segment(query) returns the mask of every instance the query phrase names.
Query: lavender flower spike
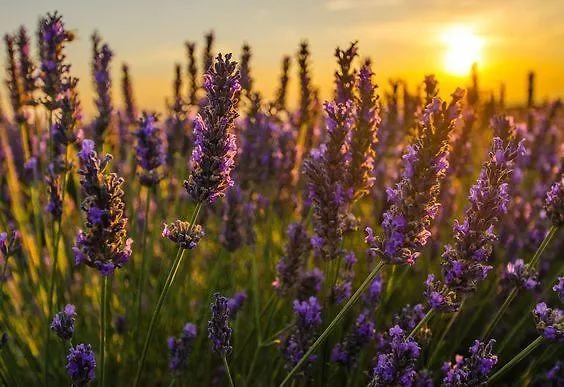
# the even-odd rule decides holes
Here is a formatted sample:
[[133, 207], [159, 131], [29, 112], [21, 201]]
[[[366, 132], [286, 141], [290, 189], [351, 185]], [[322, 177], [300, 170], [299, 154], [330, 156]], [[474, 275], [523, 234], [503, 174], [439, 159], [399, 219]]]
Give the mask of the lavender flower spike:
[[[502, 214], [506, 213], [509, 202], [509, 183], [516, 158], [524, 153], [523, 141], [517, 138], [513, 121], [510, 117], [498, 116], [493, 119], [491, 124], [496, 136], [493, 140], [489, 158], [483, 165], [481, 173], [476, 184], [471, 187], [469, 197], [470, 205], [466, 208], [464, 220], [454, 224], [454, 245], [447, 245], [443, 254], [442, 270], [447, 290], [440, 283], [428, 282], [426, 287], [442, 288], [442, 292], [454, 291], [458, 300], [462, 294], [474, 293], [479, 282], [486, 278], [487, 274], [492, 268], [487, 262], [492, 252], [493, 243], [497, 239], [494, 230]], [[428, 300], [433, 309], [452, 310], [452, 305], [444, 304], [440, 305], [432, 300]], [[428, 290], [427, 296], [434, 294]]]
[[[564, 310], [557, 308], [549, 308], [546, 303], [542, 302], [536, 305], [533, 311], [537, 330], [546, 339], [558, 342], [564, 342]], [[563, 278], [559, 276], [558, 283], [552, 288], [558, 295], [562, 301], [562, 288]]]
[[121, 187], [124, 181], [115, 174], [103, 173], [112, 155], [107, 155], [104, 159], [100, 160], [97, 155], [93, 141], [86, 139], [82, 141], [82, 150], [78, 153], [80, 164], [80, 181], [85, 197], [80, 207], [86, 216], [86, 231], [79, 231], [73, 250], [76, 265], [83, 263], [100, 271], [103, 276], [111, 275], [115, 269], [123, 266], [130, 259], [132, 240], [127, 238], [127, 219], [125, 215], [125, 204], [123, 200], [124, 193]]
[[338, 71], [335, 72], [336, 93], [335, 100], [339, 103], [344, 103], [347, 101], [352, 100], [354, 96], [353, 92], [355, 83], [356, 71], [351, 69], [353, 60], [358, 54], [358, 42], [352, 42], [347, 50], [336, 49], [335, 54], [339, 67]]
[[137, 117], [137, 110], [133, 94], [132, 85], [131, 79], [129, 73], [129, 66], [125, 62], [122, 66], [122, 93], [125, 106], [125, 114], [127, 118], [127, 123], [131, 124], [135, 122]]
[[167, 342], [168, 344], [170, 355], [169, 368], [176, 378], [186, 369], [188, 356], [192, 351], [192, 346], [197, 334], [196, 325], [188, 322], [183, 329], [180, 338], [170, 337]]
[[177, 244], [181, 249], [191, 249], [195, 248], [200, 240], [205, 234], [205, 233], [200, 225], [191, 226], [190, 222], [177, 220], [171, 224], [164, 224], [164, 228], [162, 233], [162, 237], [166, 238]]
[[7, 73], [8, 79], [5, 81], [10, 95], [10, 100], [14, 114], [14, 117], [17, 122], [21, 123], [25, 122], [25, 116], [22, 110], [24, 103], [23, 89], [22, 88], [19, 71], [19, 67], [16, 60], [15, 43], [15, 37], [11, 35], [7, 34], [4, 37], [5, 44], [7, 49]]
[[18, 33], [17, 42], [19, 57], [19, 70], [22, 83], [23, 101], [25, 105], [34, 106], [36, 103], [33, 95], [37, 87], [36, 67], [31, 56], [30, 41], [27, 31], [24, 26], [21, 26]]
[[94, 134], [99, 145], [103, 143], [105, 134], [110, 124], [113, 108], [111, 98], [111, 80], [109, 72], [110, 63], [113, 56], [113, 53], [107, 44], [103, 44], [100, 48], [101, 38], [96, 32], [92, 36], [93, 51], [92, 68], [92, 72], [96, 96], [94, 101], [98, 114], [92, 125]]
[[429, 227], [439, 210], [440, 204], [437, 200], [440, 192], [440, 183], [444, 178], [448, 167], [449, 137], [461, 112], [460, 103], [464, 95], [464, 90], [458, 89], [452, 94], [452, 100], [448, 105], [437, 97], [426, 107], [419, 129], [419, 134], [414, 143], [408, 147], [403, 157], [403, 175], [401, 181], [394, 188], [387, 188], [388, 200], [391, 205], [390, 209], [383, 214], [382, 226], [385, 235], [381, 238], [369, 238], [371, 254], [378, 254], [386, 263], [397, 264], [414, 264], [420, 253], [421, 248], [425, 246], [430, 235]]
[[518, 259], [513, 262], [510, 262], [506, 265], [504, 273], [503, 282], [510, 284], [514, 286], [528, 290], [534, 290], [539, 286], [538, 275], [535, 269], [526, 265], [522, 259]]
[[373, 73], [368, 62], [360, 68], [357, 87], [359, 95], [357, 102], [357, 108], [355, 120], [355, 124], [352, 128], [349, 150], [350, 154], [350, 165], [349, 169], [350, 177], [350, 183], [349, 185], [353, 192], [353, 198], [357, 199], [368, 192], [373, 185], [375, 148], [377, 141], [377, 133], [381, 120], [379, 114], [378, 101], [378, 97], [375, 93], [377, 87], [372, 80]]
[[558, 283], [555, 285], [554, 285], [552, 289], [558, 294], [560, 301], [564, 303], [564, 276], [560, 276], [558, 279]]
[[558, 181], [552, 185], [547, 194], [545, 202], [545, 209], [548, 217], [552, 222], [555, 227], [560, 227], [564, 226], [564, 174], [562, 174], [559, 181]]
[[81, 125], [82, 113], [81, 106], [78, 94], [78, 79], [70, 77], [65, 77], [63, 81], [64, 91], [60, 96], [58, 102], [60, 109], [60, 116], [51, 129], [52, 147], [52, 168], [54, 173], [57, 174], [68, 170], [70, 166], [67, 159], [67, 147], [75, 142], [77, 138], [77, 133]]
[[85, 386], [94, 379], [95, 375], [96, 361], [94, 352], [89, 344], [80, 344], [70, 348], [67, 358], [67, 362], [66, 369], [68, 374], [72, 381], [72, 386]]
[[232, 330], [229, 325], [230, 319], [230, 312], [227, 299], [218, 293], [214, 294], [215, 301], [210, 306], [211, 308], [212, 316], [208, 323], [208, 336], [212, 343], [212, 348], [220, 357], [224, 358], [230, 355], [232, 350], [231, 339]]
[[165, 155], [160, 132], [160, 128], [156, 126], [157, 119], [156, 114], [144, 112], [142, 117], [139, 121], [139, 127], [135, 132], [137, 139], [137, 143], [135, 147], [137, 157], [137, 161], [140, 168], [140, 183], [147, 186], [155, 186], [163, 177], [160, 167], [165, 163]]
[[347, 144], [346, 139], [354, 122], [353, 104], [349, 101], [343, 104], [326, 103], [328, 141], [318, 149], [311, 152], [313, 156], [305, 161], [304, 168], [309, 196], [312, 201], [313, 211], [313, 223], [315, 235], [312, 239], [312, 244], [317, 255], [327, 260], [335, 259], [342, 255], [341, 243], [343, 231], [344, 207], [351, 195], [350, 191], [346, 193], [346, 188], [342, 182], [347, 170]]
[[70, 65], [65, 63], [66, 57], [64, 53], [65, 44], [73, 40], [75, 35], [66, 30], [61, 16], [55, 12], [40, 20], [40, 50], [39, 54], [40, 58], [40, 72], [39, 76], [42, 81], [42, 89], [47, 98], [43, 103], [47, 109], [52, 111], [58, 108], [58, 98], [62, 95], [66, 88], [63, 81], [64, 75], [68, 73]]
[[74, 327], [75, 319], [76, 315], [75, 306], [71, 304], [67, 304], [62, 312], [57, 313], [54, 317], [50, 326], [51, 329], [56, 332], [59, 337], [64, 341], [69, 340], [72, 338], [74, 331]]
[[443, 365], [442, 369], [445, 374], [442, 382], [445, 387], [458, 386], [480, 386], [485, 385], [488, 379], [488, 375], [498, 362], [498, 357], [491, 352], [496, 340], [490, 340], [487, 344], [476, 340], [470, 348], [471, 357], [467, 358], [457, 355], [455, 364], [448, 362]]
[[311, 249], [311, 245], [307, 233], [306, 227], [301, 223], [291, 223], [286, 230], [287, 241], [284, 247], [284, 254], [280, 259], [276, 267], [277, 272], [277, 276], [273, 286], [279, 294], [285, 294], [296, 287], [299, 282], [299, 278], [305, 266], [308, 254]]
[[418, 344], [411, 338], [407, 338], [403, 330], [397, 325], [389, 330], [389, 335], [391, 339], [389, 351], [378, 355], [375, 368], [373, 370], [373, 378], [368, 387], [387, 386], [412, 386], [417, 376], [415, 365], [420, 355], [421, 350]]
[[192, 172], [188, 180], [183, 183], [190, 198], [197, 203], [214, 202], [217, 197], [223, 196], [226, 189], [233, 184], [230, 174], [233, 167], [236, 150], [235, 136], [232, 132], [234, 127], [234, 122], [238, 115], [237, 108], [240, 92], [239, 75], [236, 62], [231, 60], [231, 54], [222, 55], [218, 54], [216, 62], [205, 75], [203, 86], [207, 93], [207, 103], [196, 118], [194, 123], [195, 141], [195, 147], [192, 154]]
[[560, 342], [564, 341], [564, 311], [558, 308], [549, 308], [546, 303], [542, 302], [536, 305], [533, 311], [537, 329], [542, 336], [549, 340]]
[[[321, 325], [321, 307], [316, 297], [311, 297], [307, 300], [301, 301], [295, 300], [293, 306], [296, 319], [295, 328], [291, 334], [284, 340], [282, 349], [284, 357], [286, 361], [286, 366], [290, 369], [298, 363], [312, 343], [315, 337], [317, 328]], [[316, 360], [316, 355], [311, 355], [307, 361], [310, 364]]]

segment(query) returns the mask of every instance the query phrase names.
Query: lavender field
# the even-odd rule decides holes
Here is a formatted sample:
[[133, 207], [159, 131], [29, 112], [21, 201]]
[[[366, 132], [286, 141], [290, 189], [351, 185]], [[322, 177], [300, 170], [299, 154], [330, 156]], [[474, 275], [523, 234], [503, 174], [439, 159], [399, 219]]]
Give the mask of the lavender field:
[[[38, 24], [3, 32], [4, 83], [1, 92], [0, 135], [0, 385], [9, 386], [487, 386], [564, 386], [564, 111], [560, 99], [538, 99], [536, 72], [522, 73], [526, 85], [517, 104], [505, 101], [505, 89], [482, 89], [480, 66], [465, 67], [467, 50], [454, 50], [446, 65], [466, 72], [458, 88], [444, 88], [440, 76], [430, 74], [416, 82], [379, 77], [379, 64], [363, 46], [362, 36], [334, 49], [330, 97], [324, 98], [314, 80], [315, 58], [308, 40], [296, 41], [294, 52], [280, 52], [279, 72], [268, 75], [277, 86], [273, 96], [263, 93], [254, 71], [259, 64], [253, 46], [242, 41], [240, 51], [228, 52], [213, 32], [185, 43], [185, 59], [175, 67], [173, 89], [165, 107], [139, 108], [135, 66], [119, 62], [105, 34], [67, 25], [64, 14], [54, 12], [41, 16]], [[85, 38], [92, 49], [81, 54], [90, 65], [91, 77], [78, 79], [68, 55], [69, 48]], [[92, 84], [94, 113], [83, 112], [82, 85]]]

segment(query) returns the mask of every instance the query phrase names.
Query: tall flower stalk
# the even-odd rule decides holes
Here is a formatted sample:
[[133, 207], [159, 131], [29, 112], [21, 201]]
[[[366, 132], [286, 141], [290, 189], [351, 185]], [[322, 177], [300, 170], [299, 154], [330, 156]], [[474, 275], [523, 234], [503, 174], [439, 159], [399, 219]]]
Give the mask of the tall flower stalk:
[[[49, 288], [48, 303], [48, 313], [52, 315], [59, 251], [59, 242], [61, 238], [62, 218], [66, 188], [66, 182], [70, 166], [68, 162], [68, 146], [76, 140], [76, 133], [80, 127], [81, 113], [80, 102], [78, 98], [77, 87], [78, 80], [69, 75], [70, 66], [66, 61], [66, 57], [64, 52], [66, 43], [73, 40], [73, 35], [65, 29], [61, 16], [55, 13], [41, 19], [39, 32], [40, 52], [40, 69], [39, 76], [45, 96], [42, 102], [49, 112], [49, 149], [50, 163], [48, 169], [49, 173], [47, 180], [50, 196], [50, 200], [46, 209], [54, 216], [51, 225], [53, 264]], [[49, 365], [49, 330], [46, 331], [44, 359], [45, 365], [43, 381], [46, 385]], [[53, 124], [54, 112], [59, 112], [57, 121]], [[56, 223], [58, 226], [55, 234]]]
[[104, 386], [105, 376], [106, 344], [108, 317], [108, 277], [112, 276], [115, 270], [122, 267], [128, 262], [132, 252], [131, 247], [133, 241], [127, 237], [127, 220], [125, 213], [124, 193], [121, 187], [125, 181], [115, 174], [104, 172], [112, 157], [108, 154], [102, 160], [98, 157], [93, 140], [84, 139], [82, 143], [82, 148], [78, 155], [80, 164], [80, 181], [85, 197], [80, 208], [86, 216], [85, 229], [79, 231], [73, 249], [75, 265], [84, 264], [99, 271], [102, 276], [100, 334], [100, 357], [101, 385]]
[[470, 203], [465, 212], [465, 216], [462, 222], [456, 222], [453, 228], [454, 234], [454, 245], [445, 245], [445, 250], [443, 254], [442, 271], [444, 279], [444, 284], [436, 280], [431, 273], [426, 282], [426, 295], [430, 309], [428, 314], [432, 315], [435, 311], [450, 312], [459, 310], [462, 299], [476, 291], [478, 284], [486, 278], [488, 273], [493, 267], [488, 264], [497, 237], [494, 231], [502, 215], [506, 213], [510, 201], [509, 190], [509, 184], [516, 159], [524, 153], [523, 141], [517, 136], [512, 118], [504, 116], [499, 116], [492, 119], [491, 125], [495, 134], [488, 159], [483, 165], [478, 181], [470, 190], [469, 199]]
[[149, 209], [151, 201], [155, 188], [163, 176], [162, 167], [165, 163], [165, 155], [162, 142], [160, 129], [157, 125], [157, 119], [156, 114], [144, 112], [142, 117], [139, 121], [139, 126], [135, 133], [137, 140], [135, 148], [138, 166], [138, 172], [141, 184], [147, 187], [146, 192], [146, 199], [144, 211], [145, 219], [143, 224], [140, 273], [138, 283], [136, 308], [137, 308], [136, 328], [134, 332], [138, 332], [141, 318], [141, 299], [145, 283], [147, 252], [147, 241], [149, 218]]
[[196, 204], [192, 217], [189, 222], [178, 220], [170, 225], [165, 225], [163, 232], [164, 237], [176, 243], [180, 248], [168, 272], [166, 280], [151, 318], [140, 359], [134, 385], [139, 384], [154, 329], [165, 300], [174, 282], [186, 250], [195, 248], [203, 233], [201, 226], [196, 224], [202, 205], [212, 203], [219, 197], [223, 196], [228, 187], [232, 186], [231, 172], [233, 168], [236, 151], [236, 145], [233, 132], [235, 120], [238, 116], [237, 108], [240, 94], [239, 73], [237, 69], [237, 63], [231, 59], [232, 54], [218, 54], [215, 63], [205, 74], [203, 86], [207, 94], [207, 102], [202, 108], [195, 120], [195, 144], [191, 160], [191, 173], [184, 185], [190, 199]]
[[94, 103], [97, 109], [97, 115], [92, 125], [93, 134], [96, 142], [100, 148], [98, 149], [101, 151], [104, 145], [106, 132], [110, 126], [113, 108], [111, 97], [111, 81], [109, 69], [113, 54], [107, 43], [102, 44], [101, 37], [95, 32], [92, 36], [93, 53], [92, 62], [92, 71], [95, 93], [95, 98]]

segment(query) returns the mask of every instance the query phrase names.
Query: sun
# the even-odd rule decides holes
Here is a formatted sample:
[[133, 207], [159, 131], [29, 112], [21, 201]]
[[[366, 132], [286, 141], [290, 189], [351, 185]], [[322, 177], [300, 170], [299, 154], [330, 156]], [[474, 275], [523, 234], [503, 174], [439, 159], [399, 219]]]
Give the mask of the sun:
[[442, 41], [445, 45], [446, 51], [445, 50], [444, 64], [446, 71], [454, 75], [465, 75], [469, 73], [472, 65], [482, 61], [482, 48], [484, 43], [483, 38], [478, 35], [469, 27], [465, 25], [455, 25], [444, 31], [442, 35]]

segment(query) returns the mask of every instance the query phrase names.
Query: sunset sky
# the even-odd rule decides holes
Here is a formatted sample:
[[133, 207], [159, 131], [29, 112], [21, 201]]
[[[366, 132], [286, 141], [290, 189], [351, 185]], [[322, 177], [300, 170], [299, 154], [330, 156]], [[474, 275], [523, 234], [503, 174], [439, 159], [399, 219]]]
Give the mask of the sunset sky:
[[[314, 82], [319, 86], [324, 99], [331, 95], [334, 68], [334, 50], [337, 45], [344, 47], [352, 40], [359, 40], [361, 57], [371, 56], [379, 85], [387, 89], [389, 77], [406, 79], [412, 87], [429, 72], [438, 75], [442, 92], [449, 93], [458, 85], [464, 86], [469, 82], [465, 70], [474, 57], [478, 60], [483, 88], [497, 92], [501, 81], [506, 82], [506, 93], [509, 104], [525, 100], [527, 70], [537, 71], [537, 100], [564, 95], [564, 2], [560, 0], [469, 1], [421, 0], [333, 0], [237, 1], [145, 0], [51, 1], [29, 0], [11, 1], [3, 0], [0, 15], [0, 33], [13, 32], [22, 23], [34, 33], [39, 15], [56, 9], [63, 14], [66, 25], [78, 33], [78, 40], [68, 46], [68, 56], [73, 66], [72, 73], [81, 79], [80, 89], [86, 113], [92, 112], [92, 88], [90, 76], [90, 35], [96, 28], [116, 53], [113, 63], [114, 93], [116, 102], [121, 104], [119, 90], [120, 64], [125, 61], [130, 65], [136, 98], [141, 108], [163, 111], [165, 97], [171, 94], [174, 63], [186, 63], [184, 45], [185, 40], [197, 40], [201, 52], [203, 34], [212, 29], [216, 32], [216, 52], [234, 52], [238, 58], [242, 42], [248, 42], [253, 48], [252, 68], [256, 87], [270, 97], [277, 85], [281, 58], [284, 54], [294, 55], [301, 39], [307, 38], [311, 45]], [[6, 62], [5, 49], [2, 42], [0, 57], [2, 65]], [[1, 93], [5, 104], [8, 94], [4, 86]]]

